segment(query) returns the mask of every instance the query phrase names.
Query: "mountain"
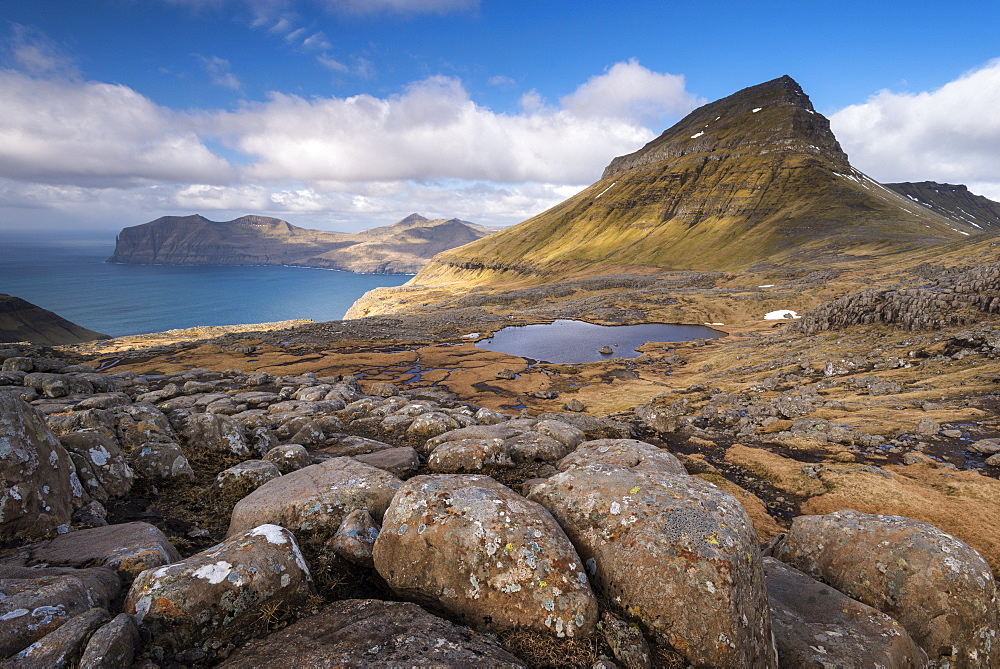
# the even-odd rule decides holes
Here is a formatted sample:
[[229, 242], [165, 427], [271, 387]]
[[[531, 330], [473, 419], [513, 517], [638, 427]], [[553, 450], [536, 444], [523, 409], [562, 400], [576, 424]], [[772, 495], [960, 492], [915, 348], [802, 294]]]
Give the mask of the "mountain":
[[415, 285], [441, 282], [488, 283], [497, 277], [545, 280], [572, 275], [673, 270], [737, 270], [757, 264], [784, 265], [920, 248], [931, 242], [956, 239], [979, 232], [978, 228], [943, 217], [886, 188], [854, 169], [831, 131], [828, 120], [815, 110], [796, 81], [785, 75], [700, 107], [638, 151], [612, 160], [597, 183], [542, 214], [489, 237], [437, 256], [411, 283]]
[[413, 214], [392, 225], [352, 234], [330, 232], [300, 228], [280, 219], [251, 215], [224, 222], [216, 222], [199, 215], [179, 217], [166, 216], [145, 224], [124, 228], [118, 236], [115, 251], [107, 262], [136, 264], [285, 265], [327, 268], [363, 273], [415, 273], [435, 254], [479, 239], [490, 233], [490, 229], [456, 219], [429, 220], [418, 214]]
[[98, 339], [108, 339], [109, 336], [85, 328], [65, 319], [50, 311], [41, 308], [20, 298], [0, 293], [0, 342], [29, 342], [39, 345], [48, 346], [78, 343]]
[[964, 184], [942, 184], [931, 181], [916, 182], [886, 183], [886, 187], [938, 213], [959, 223], [972, 226], [981, 230], [1000, 230], [1000, 203], [970, 192]]

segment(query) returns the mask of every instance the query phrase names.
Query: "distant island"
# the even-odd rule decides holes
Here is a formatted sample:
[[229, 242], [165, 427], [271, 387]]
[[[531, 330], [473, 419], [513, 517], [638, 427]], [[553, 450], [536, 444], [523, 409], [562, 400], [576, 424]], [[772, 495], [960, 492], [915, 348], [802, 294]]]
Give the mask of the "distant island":
[[494, 230], [454, 218], [431, 220], [415, 213], [394, 224], [351, 234], [323, 231], [297, 227], [281, 219], [251, 215], [224, 222], [212, 221], [200, 215], [162, 217], [148, 223], [124, 228], [116, 239], [115, 252], [106, 262], [128, 264], [224, 265], [283, 265], [332, 269], [361, 273], [415, 274], [436, 254], [477, 240], [490, 234]]

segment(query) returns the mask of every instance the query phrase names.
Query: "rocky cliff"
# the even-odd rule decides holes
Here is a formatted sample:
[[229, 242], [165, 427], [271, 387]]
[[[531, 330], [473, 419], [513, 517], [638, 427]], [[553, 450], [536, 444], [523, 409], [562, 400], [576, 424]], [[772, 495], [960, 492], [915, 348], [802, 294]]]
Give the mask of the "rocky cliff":
[[118, 235], [115, 252], [107, 262], [140, 264], [280, 265], [318, 267], [364, 273], [415, 273], [435, 254], [479, 239], [490, 233], [489, 229], [456, 219], [430, 220], [416, 213], [392, 225], [352, 234], [330, 232], [301, 228], [279, 219], [260, 216], [244, 216], [231, 221], [216, 222], [199, 215], [160, 218], [145, 224], [126, 228]]
[[41, 308], [20, 298], [0, 293], [0, 342], [29, 342], [34, 344], [48, 346], [78, 343], [98, 339], [108, 339], [107, 335], [90, 330], [65, 319], [50, 311]]
[[884, 186], [905, 197], [963, 225], [968, 225], [981, 230], [1000, 230], [1000, 203], [970, 192], [964, 184], [943, 184], [931, 181], [889, 183]]
[[802, 265], [822, 259], [899, 251], [979, 232], [971, 223], [956, 223], [884, 187], [852, 168], [829, 126], [794, 80], [786, 76], [746, 89], [699, 108], [638, 151], [613, 159], [598, 182], [548, 211], [486, 239], [439, 255], [411, 283], [427, 285], [454, 281], [486, 284], [498, 277], [548, 280], [580, 272], [659, 271], [667, 269], [729, 270], [746, 268], [757, 263]]

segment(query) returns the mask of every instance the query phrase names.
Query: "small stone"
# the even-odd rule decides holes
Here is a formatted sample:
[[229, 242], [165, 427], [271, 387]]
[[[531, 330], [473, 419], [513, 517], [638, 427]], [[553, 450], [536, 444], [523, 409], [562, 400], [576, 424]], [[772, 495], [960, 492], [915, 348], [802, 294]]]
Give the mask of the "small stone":
[[363, 509], [357, 509], [346, 516], [335, 534], [330, 540], [327, 545], [333, 552], [349, 561], [368, 568], [374, 568], [374, 563], [372, 555], [375, 541], [379, 534], [379, 528], [368, 512]]
[[948, 438], [957, 439], [962, 437], [962, 433], [961, 430], [955, 429], [946, 429], [941, 431], [941, 435]]
[[603, 355], [610, 355], [614, 353], [613, 348], [609, 345], [605, 345], [600, 348], [598, 352]]
[[582, 412], [586, 410], [586, 407], [579, 399], [573, 398], [564, 405], [564, 409], [568, 411], [577, 412]]
[[276, 465], [282, 474], [287, 474], [299, 470], [312, 464], [312, 458], [306, 448], [300, 444], [292, 443], [278, 446], [265, 453], [264, 460]]
[[505, 368], [496, 373], [496, 377], [499, 379], [509, 380], [513, 380], [517, 378], [517, 374], [512, 370]]

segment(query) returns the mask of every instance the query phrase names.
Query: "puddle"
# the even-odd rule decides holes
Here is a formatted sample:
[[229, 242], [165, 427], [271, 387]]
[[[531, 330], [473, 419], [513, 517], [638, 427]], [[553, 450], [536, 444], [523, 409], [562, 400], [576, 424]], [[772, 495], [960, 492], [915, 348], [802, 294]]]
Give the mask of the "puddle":
[[[725, 333], [705, 326], [666, 324], [647, 324], [612, 326], [605, 326], [574, 320], [557, 320], [552, 323], [510, 327], [498, 331], [493, 337], [478, 342], [474, 345], [479, 348], [518, 356], [552, 364], [573, 364], [595, 362], [617, 358], [635, 358], [641, 354], [633, 350], [647, 342], [674, 342], [723, 337]], [[601, 349], [606, 346], [611, 347], [612, 353], [600, 353]]]

